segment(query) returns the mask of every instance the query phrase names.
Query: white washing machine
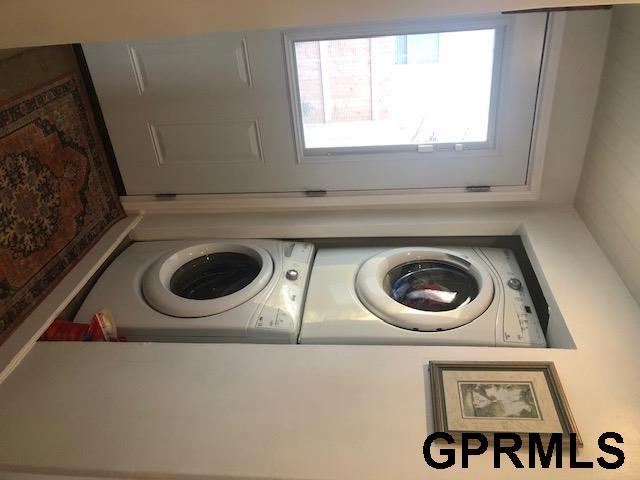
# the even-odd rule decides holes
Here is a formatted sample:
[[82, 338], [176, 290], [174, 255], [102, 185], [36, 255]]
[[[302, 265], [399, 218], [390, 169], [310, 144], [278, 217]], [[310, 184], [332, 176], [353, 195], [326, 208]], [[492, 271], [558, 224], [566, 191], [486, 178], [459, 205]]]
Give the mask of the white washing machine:
[[501, 346], [522, 347], [546, 347], [546, 341], [520, 268], [511, 250], [491, 248], [441, 248], [411, 247], [407, 248], [320, 248], [316, 255], [308, 290], [299, 343], [314, 344], [384, 344]]
[[190, 241], [159, 241], [134, 243], [116, 258], [101, 276], [85, 300], [75, 318], [77, 322], [88, 323], [93, 314], [104, 307], [109, 309], [117, 325], [118, 333], [132, 341], [296, 343], [299, 331], [304, 297], [314, 251], [314, 247], [307, 243], [272, 240], [230, 240]]

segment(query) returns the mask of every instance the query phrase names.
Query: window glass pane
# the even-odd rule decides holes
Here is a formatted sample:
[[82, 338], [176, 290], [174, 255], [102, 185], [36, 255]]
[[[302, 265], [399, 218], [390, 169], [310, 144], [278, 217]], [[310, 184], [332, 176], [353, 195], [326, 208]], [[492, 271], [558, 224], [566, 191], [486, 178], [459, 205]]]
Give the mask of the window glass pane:
[[425, 34], [407, 35], [407, 63], [413, 64], [438, 63], [439, 57], [439, 33], [434, 34]]
[[486, 142], [488, 138], [495, 29], [318, 41], [299, 41], [294, 43], [305, 148], [326, 148], [475, 142]]
[[396, 64], [407, 64], [407, 35], [399, 35], [395, 37], [396, 39], [396, 45], [397, 53]]

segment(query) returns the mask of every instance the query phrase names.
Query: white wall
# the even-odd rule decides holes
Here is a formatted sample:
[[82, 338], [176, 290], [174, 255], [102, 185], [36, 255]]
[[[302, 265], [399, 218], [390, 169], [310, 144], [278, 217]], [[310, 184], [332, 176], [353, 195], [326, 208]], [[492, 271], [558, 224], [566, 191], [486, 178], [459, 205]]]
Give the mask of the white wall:
[[594, 236], [624, 281], [636, 300], [640, 301], [640, 6], [620, 6], [614, 8], [608, 50], [593, 127], [575, 203], [577, 209]]
[[[569, 207], [541, 209], [461, 210], [456, 217], [442, 212], [405, 212], [390, 214], [309, 216], [305, 213], [280, 215], [226, 216], [178, 217], [165, 224], [146, 215], [140, 229], [156, 238], [165, 233], [175, 236], [203, 235], [234, 237], [241, 234], [269, 237], [330, 235], [342, 237], [368, 235], [478, 234], [478, 230], [522, 234], [544, 288], [554, 293], [554, 309], [561, 312], [577, 348], [538, 349], [418, 346], [228, 345], [140, 343], [40, 342], [0, 387], [0, 479], [9, 478], [7, 470], [38, 472], [50, 479], [52, 472], [127, 478], [214, 478], [451, 479], [569, 478], [578, 480], [637, 479], [640, 468], [640, 384], [637, 380], [640, 306], [634, 301], [576, 213]], [[624, 438], [625, 465], [619, 470], [569, 469], [566, 451], [562, 470], [513, 470], [505, 458], [507, 468], [494, 469], [491, 454], [471, 459], [469, 470], [458, 466], [440, 472], [426, 467], [419, 447], [434, 427], [429, 383], [425, 382], [424, 367], [430, 360], [471, 361], [554, 361], [585, 446], [577, 452], [580, 461], [593, 461], [602, 454], [596, 440], [603, 431], [618, 431]], [[610, 317], [615, 311], [615, 320], [602, 329], [602, 320]]]
[[[3, 0], [0, 18], [0, 48], [94, 41], [121, 40], [135, 38], [188, 35], [218, 31], [233, 31], [378, 20], [477, 13], [491, 13], [507, 10], [526, 9], [559, 5], [598, 5], [601, 0], [435, 0], [399, 0], [392, 2], [385, 0], [326, 0], [322, 1], [258, 0], [114, 0], [106, 1], [64, 0], [51, 1], [35, 0]], [[634, 0], [614, 0], [607, 3], [630, 3]]]
[[610, 19], [610, 11], [595, 11], [573, 12], [567, 15], [551, 116], [540, 196], [540, 201], [544, 203], [572, 203], [576, 192], [590, 131], [593, 114], [597, 99], [602, 68], [604, 63]]

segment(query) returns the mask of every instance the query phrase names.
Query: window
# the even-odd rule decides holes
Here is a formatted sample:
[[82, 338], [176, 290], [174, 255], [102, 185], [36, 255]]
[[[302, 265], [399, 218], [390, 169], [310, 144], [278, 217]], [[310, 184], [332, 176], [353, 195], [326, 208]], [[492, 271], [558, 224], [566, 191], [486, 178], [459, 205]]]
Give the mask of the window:
[[483, 144], [489, 141], [489, 125], [495, 113], [491, 107], [492, 82], [494, 65], [495, 28], [467, 31], [295, 42], [296, 69], [302, 113], [304, 144], [306, 149], [319, 149], [351, 147], [470, 143]]
[[395, 37], [396, 41], [396, 64], [411, 64], [438, 63], [439, 59], [439, 48], [440, 34], [436, 33], [434, 34], [426, 34], [398, 35]]
[[419, 172], [426, 186], [482, 185], [525, 185], [547, 18], [544, 13], [509, 15], [492, 15], [470, 18], [431, 19], [421, 21], [299, 30], [285, 33], [289, 85], [298, 162], [339, 162], [345, 165], [368, 164]]

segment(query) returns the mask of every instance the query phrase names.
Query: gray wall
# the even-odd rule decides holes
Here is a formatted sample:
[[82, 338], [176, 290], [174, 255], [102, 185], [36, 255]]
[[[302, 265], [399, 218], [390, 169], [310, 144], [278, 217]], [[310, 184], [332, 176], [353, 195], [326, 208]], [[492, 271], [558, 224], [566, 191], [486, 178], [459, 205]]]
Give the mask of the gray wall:
[[590, 140], [576, 197], [575, 205], [590, 230], [619, 273], [636, 300], [640, 302], [640, 5], [614, 7], [606, 60]]

